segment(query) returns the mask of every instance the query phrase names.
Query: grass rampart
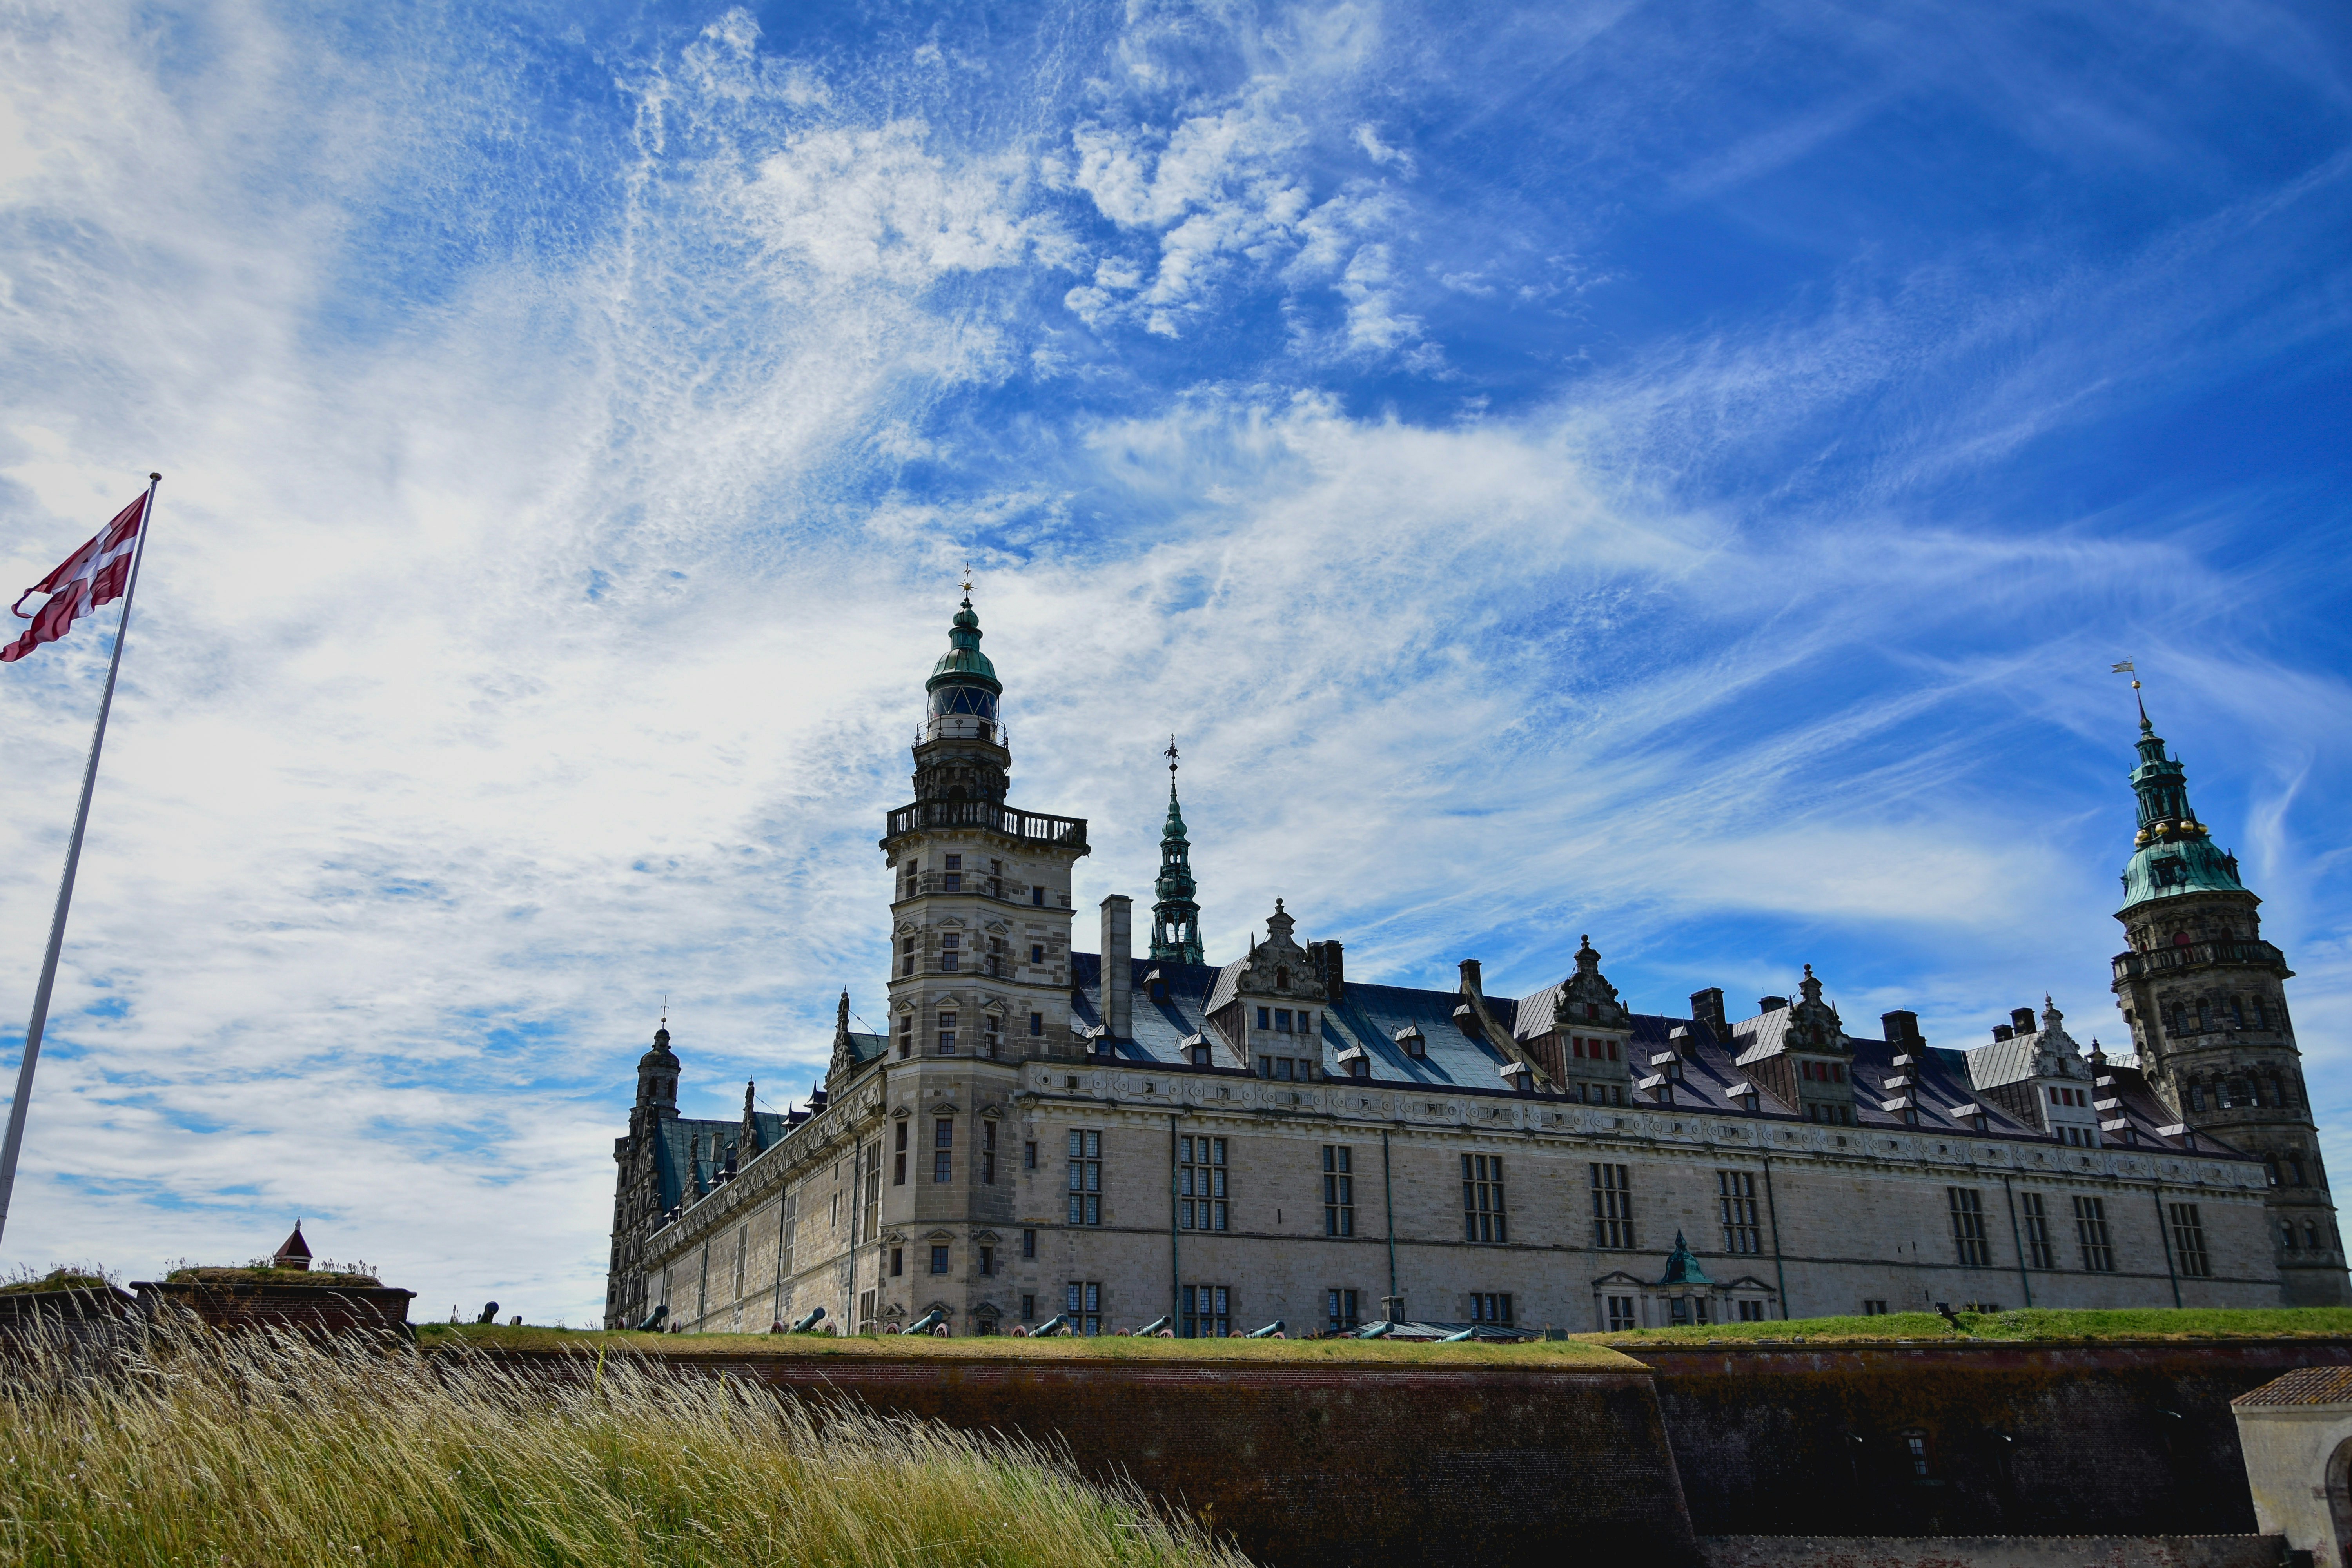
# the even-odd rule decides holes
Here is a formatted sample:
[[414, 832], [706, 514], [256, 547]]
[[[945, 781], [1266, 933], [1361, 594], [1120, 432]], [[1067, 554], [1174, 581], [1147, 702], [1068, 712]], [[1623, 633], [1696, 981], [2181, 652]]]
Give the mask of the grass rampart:
[[1664, 1343], [1854, 1343], [2003, 1342], [2115, 1342], [2352, 1337], [2352, 1309], [2022, 1310], [1992, 1313], [1959, 1312], [1959, 1329], [1934, 1312], [1915, 1312], [1651, 1329], [1505, 1344], [1354, 1340], [1174, 1340], [1120, 1337], [1026, 1339], [998, 1336], [956, 1338], [753, 1334], [668, 1334], [488, 1325], [424, 1324], [417, 1328], [418, 1343], [430, 1350], [471, 1345], [522, 1350], [624, 1350], [660, 1357], [722, 1359], [751, 1354], [831, 1356], [1158, 1360], [1320, 1363], [1519, 1363], [1603, 1370], [1628, 1364], [1613, 1347]]
[[60, 1342], [13, 1352], [0, 1386], [0, 1560], [14, 1564], [395, 1565], [400, 1568], [550, 1568], [649, 1564], [676, 1568], [956, 1563], [1125, 1568], [1244, 1568], [1190, 1523], [1160, 1517], [1135, 1492], [1105, 1491], [1080, 1479], [1063, 1458], [1016, 1441], [852, 1413], [831, 1413], [820, 1431], [802, 1407], [721, 1378], [681, 1376], [642, 1356], [609, 1356], [593, 1378], [557, 1384], [497, 1366], [450, 1342], [434, 1357], [259, 1332], [227, 1335], [173, 1326], [149, 1335], [145, 1352], [97, 1373]]

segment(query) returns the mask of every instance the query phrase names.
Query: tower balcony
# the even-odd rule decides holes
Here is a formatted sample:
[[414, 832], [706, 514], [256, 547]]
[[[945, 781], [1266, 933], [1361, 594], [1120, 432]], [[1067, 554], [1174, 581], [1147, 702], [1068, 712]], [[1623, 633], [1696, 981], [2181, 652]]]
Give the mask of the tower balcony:
[[2263, 969], [2283, 979], [2293, 976], [2280, 950], [2269, 942], [2230, 940], [2192, 942], [2158, 947], [2148, 952], [2129, 952], [2116, 955], [2113, 961], [2115, 983], [2120, 985], [2133, 981], [2216, 965], [2242, 965]]
[[1024, 846], [1049, 847], [1083, 854], [1087, 853], [1087, 820], [1032, 812], [988, 800], [922, 800], [887, 813], [885, 843], [917, 831], [944, 829], [980, 829], [998, 833]]

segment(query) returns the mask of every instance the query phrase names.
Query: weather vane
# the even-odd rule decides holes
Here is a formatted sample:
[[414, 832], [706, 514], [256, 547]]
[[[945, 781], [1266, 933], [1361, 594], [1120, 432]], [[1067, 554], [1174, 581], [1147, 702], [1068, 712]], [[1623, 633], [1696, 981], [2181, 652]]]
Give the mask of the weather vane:
[[1172, 776], [1178, 770], [1179, 752], [1175, 735], [1171, 733], [1170, 746], [1161, 753], [1169, 758], [1169, 767]]
[[2141, 690], [2141, 682], [2137, 679], [2135, 660], [2126, 659], [2112, 665], [2111, 672], [2133, 675], [2131, 686], [2135, 692], [2143, 731], [2147, 732], [2150, 729], [2150, 721], [2147, 717], [2144, 699], [2138, 695]]
[[961, 586], [964, 595], [967, 600], [973, 586], [970, 564], [967, 561], [964, 566]]

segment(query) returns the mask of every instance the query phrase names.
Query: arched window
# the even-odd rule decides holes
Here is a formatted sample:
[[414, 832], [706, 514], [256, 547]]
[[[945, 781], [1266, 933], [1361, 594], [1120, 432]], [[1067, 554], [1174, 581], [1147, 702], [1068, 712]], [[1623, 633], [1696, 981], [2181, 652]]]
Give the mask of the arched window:
[[2304, 1163], [2299, 1154], [2291, 1154], [2287, 1162], [2288, 1171], [2291, 1185], [2301, 1187], [2307, 1184]]
[[2269, 1185], [2275, 1187], [2282, 1184], [2282, 1172], [2277, 1155], [2265, 1155], [2264, 1160]]
[[2284, 1222], [2280, 1225], [2284, 1248], [2290, 1252], [2298, 1250], [2296, 1234], [2294, 1225], [2290, 1222]]
[[2306, 1250], [2316, 1252], [2322, 1250], [2317, 1227], [2315, 1222], [2305, 1221], [2304, 1228]]
[[2188, 1089], [2189, 1110], [2201, 1112], [2205, 1108], [2205, 1089], [2201, 1081], [2191, 1081]]

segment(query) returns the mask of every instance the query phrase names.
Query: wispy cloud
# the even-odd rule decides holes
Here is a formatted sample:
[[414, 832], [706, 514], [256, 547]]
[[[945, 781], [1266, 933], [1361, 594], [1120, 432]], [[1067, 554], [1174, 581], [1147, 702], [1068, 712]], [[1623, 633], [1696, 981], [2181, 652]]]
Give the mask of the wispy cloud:
[[[1474, 953], [1501, 988], [1550, 981], [1588, 931], [1639, 1005], [1665, 1008], [1699, 984], [1775, 992], [1811, 959], [1856, 1021], [1910, 1005], [1950, 1044], [2051, 988], [2084, 1035], [2101, 1033], [2126, 727], [2106, 660], [2138, 656], [2201, 804], [2259, 869], [2326, 1103], [2352, 1104], [2347, 871], [2327, 823], [2347, 775], [2342, 587], [2309, 567], [2342, 532], [2340, 464], [2314, 436], [2342, 362], [2340, 265], [2318, 242], [2345, 210], [2340, 94], [2284, 13], [2230, 11], [2230, 58], [2332, 126], [2292, 168], [2242, 169], [2216, 143], [2197, 194], [2095, 183], [2152, 144], [2212, 142], [2203, 112], [2037, 63], [2085, 103], [2029, 128], [1992, 66], [1904, 78], [1901, 17], [1763, 95], [1734, 39], [1620, 8], [1447, 24], [1349, 5], [1257, 17], [1151, 5], [1045, 13], [1018, 38], [949, 21], [918, 37], [706, 8], [619, 26], [529, 11], [494, 37], [454, 13], [320, 23], [261, 12], [60, 8], [8, 25], [0, 138], [0, 563], [29, 583], [160, 466], [164, 498], [8, 1249], [15, 1258], [236, 1256], [270, 1244], [291, 1212], [444, 1303], [588, 1316], [600, 1299], [610, 1150], [640, 1044], [667, 994], [698, 1110], [797, 1094], [822, 1061], [834, 993], [875, 1016], [886, 915], [875, 822], [901, 797], [918, 690], [967, 558], [1007, 695], [1023, 801], [1094, 820], [1081, 897], [1149, 885], [1165, 733], [1181, 731], [1213, 949], [1228, 953], [1278, 896], [1365, 973], [1443, 984]], [[0, 951], [36, 955], [103, 649], [90, 637], [9, 668], [0, 699], [16, 788], [0, 825]], [[2114, 206], [2098, 243], [1947, 190], [1902, 195], [1859, 163], [1907, 113], [1920, 160], [1948, 136]], [[2033, 54], [2032, 37], [1977, 23], [1989, 59]], [[1808, 216], [1848, 203], [1874, 215], [1863, 240]], [[1798, 26], [1768, 53], [1829, 49]]]

